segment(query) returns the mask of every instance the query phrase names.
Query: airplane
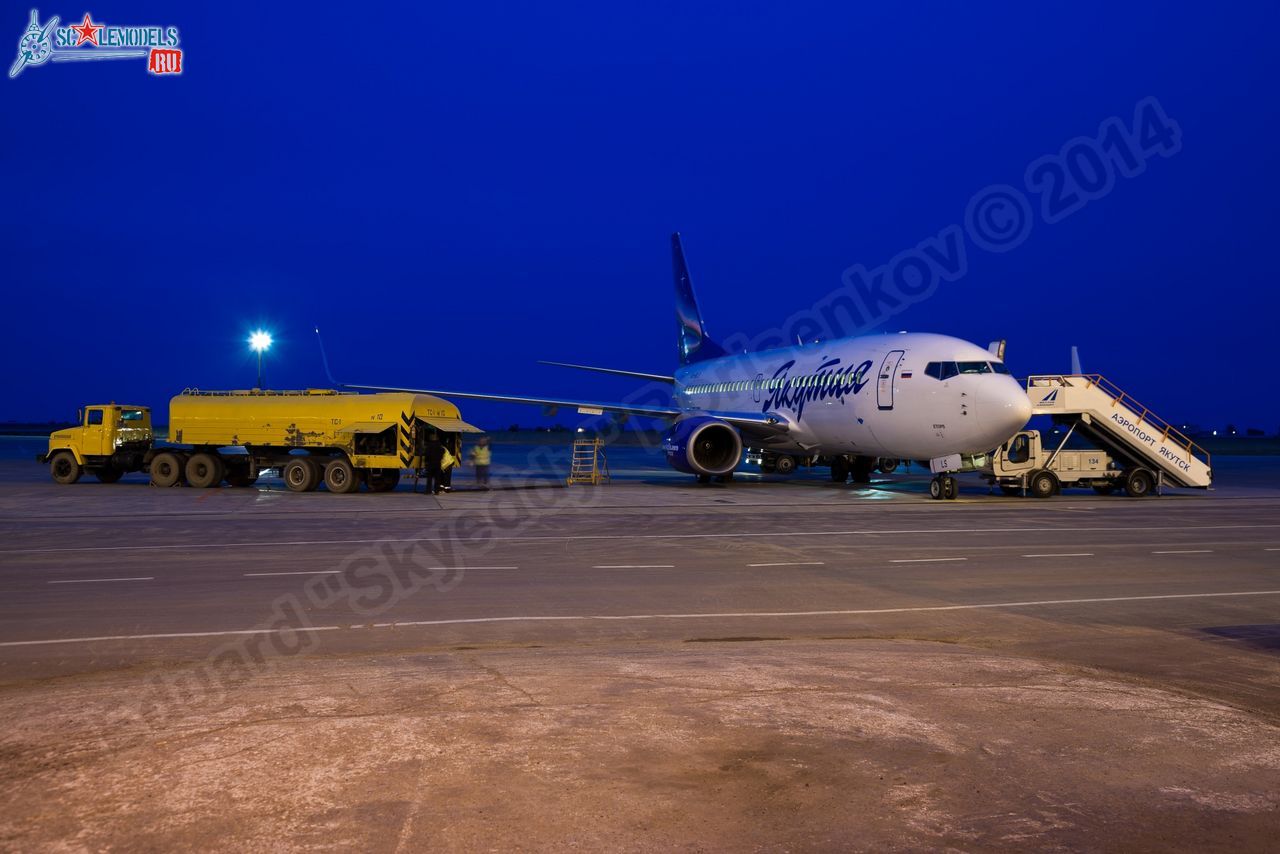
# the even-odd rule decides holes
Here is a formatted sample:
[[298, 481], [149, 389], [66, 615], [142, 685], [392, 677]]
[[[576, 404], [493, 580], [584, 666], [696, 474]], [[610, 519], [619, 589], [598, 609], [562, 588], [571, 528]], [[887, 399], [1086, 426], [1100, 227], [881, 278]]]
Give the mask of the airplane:
[[833, 479], [843, 481], [850, 470], [855, 481], [867, 481], [878, 458], [926, 461], [934, 474], [929, 491], [933, 499], [955, 498], [958, 489], [952, 473], [974, 468], [978, 457], [995, 448], [1025, 426], [1031, 415], [1030, 399], [1003, 363], [1003, 341], [988, 348], [941, 334], [908, 333], [863, 335], [731, 355], [708, 335], [697, 304], [680, 235], [671, 236], [678, 326], [678, 368], [668, 375], [564, 363], [551, 364], [671, 384], [669, 405], [588, 401], [500, 394], [342, 384], [351, 389], [423, 393], [444, 397], [575, 408], [583, 414], [600, 415], [607, 412], [664, 419], [672, 422], [661, 443], [667, 462], [676, 470], [697, 476], [700, 481], [730, 480], [743, 455], [744, 440], [781, 458], [824, 456], [832, 459]]

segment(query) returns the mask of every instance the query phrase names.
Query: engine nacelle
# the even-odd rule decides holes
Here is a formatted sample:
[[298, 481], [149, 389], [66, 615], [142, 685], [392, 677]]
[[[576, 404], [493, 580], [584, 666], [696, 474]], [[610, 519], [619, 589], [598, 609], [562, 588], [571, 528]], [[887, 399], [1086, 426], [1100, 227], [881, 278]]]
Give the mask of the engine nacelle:
[[737, 430], [725, 421], [707, 416], [696, 416], [677, 421], [664, 436], [662, 446], [668, 463], [674, 468], [685, 473], [701, 475], [723, 475], [732, 472], [737, 466], [741, 458], [743, 447], [741, 438]]

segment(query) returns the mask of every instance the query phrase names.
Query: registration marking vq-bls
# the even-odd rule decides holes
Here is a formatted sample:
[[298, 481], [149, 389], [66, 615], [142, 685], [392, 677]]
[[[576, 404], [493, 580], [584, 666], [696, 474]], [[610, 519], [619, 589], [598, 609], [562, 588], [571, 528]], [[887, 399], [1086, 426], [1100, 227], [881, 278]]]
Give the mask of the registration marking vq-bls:
[[856, 480], [868, 480], [875, 461], [882, 458], [928, 461], [934, 474], [931, 496], [955, 498], [956, 483], [949, 473], [973, 468], [983, 455], [1021, 429], [1032, 415], [1027, 393], [1005, 368], [1000, 354], [963, 340], [938, 334], [903, 333], [859, 336], [731, 355], [707, 335], [694, 293], [679, 234], [672, 235], [679, 365], [672, 376], [578, 365], [565, 366], [671, 384], [670, 405], [646, 405], [432, 389], [424, 390], [348, 384], [349, 389], [412, 391], [450, 397], [532, 404], [547, 407], [575, 407], [590, 414], [612, 412], [671, 420], [662, 445], [670, 466], [703, 479], [728, 479], [741, 460], [745, 441], [778, 459], [827, 458], [840, 481], [850, 471]]

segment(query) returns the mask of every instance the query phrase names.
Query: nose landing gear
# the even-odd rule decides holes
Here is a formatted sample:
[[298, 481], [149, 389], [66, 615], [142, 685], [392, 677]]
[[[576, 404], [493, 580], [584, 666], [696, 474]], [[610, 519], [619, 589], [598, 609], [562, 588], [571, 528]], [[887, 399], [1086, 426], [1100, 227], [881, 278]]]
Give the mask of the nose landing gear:
[[929, 489], [930, 497], [935, 500], [953, 500], [957, 497], [958, 491], [958, 485], [956, 479], [949, 475], [936, 475], [931, 479]]

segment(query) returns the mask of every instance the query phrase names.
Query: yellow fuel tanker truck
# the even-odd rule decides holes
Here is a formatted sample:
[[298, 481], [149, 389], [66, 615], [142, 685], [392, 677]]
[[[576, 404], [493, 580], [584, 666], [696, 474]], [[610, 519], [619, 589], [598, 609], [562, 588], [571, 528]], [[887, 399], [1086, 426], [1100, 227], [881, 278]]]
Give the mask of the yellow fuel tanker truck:
[[462, 420], [456, 405], [435, 396], [406, 393], [361, 394], [322, 389], [295, 391], [185, 391], [170, 400], [169, 441], [156, 441], [148, 407], [112, 404], [84, 407], [78, 426], [51, 434], [48, 452], [37, 459], [47, 464], [56, 483], [76, 483], [86, 471], [109, 484], [128, 472], [149, 472], [153, 486], [185, 485], [202, 488], [252, 485], [263, 470], [278, 469], [288, 489], [299, 493], [314, 490], [322, 483], [333, 493], [355, 493], [363, 483], [373, 493], [395, 489], [402, 470], [421, 467], [420, 451], [427, 436], [433, 432], [458, 457], [462, 433], [481, 431]]

